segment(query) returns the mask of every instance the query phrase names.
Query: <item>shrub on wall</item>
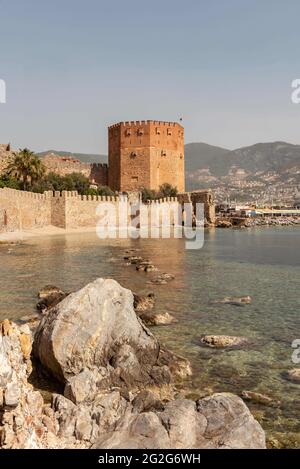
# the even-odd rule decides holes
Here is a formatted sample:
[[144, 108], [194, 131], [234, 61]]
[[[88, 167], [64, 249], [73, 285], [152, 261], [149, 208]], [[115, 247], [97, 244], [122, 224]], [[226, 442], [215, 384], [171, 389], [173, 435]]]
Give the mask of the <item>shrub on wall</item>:
[[172, 186], [171, 184], [166, 183], [160, 186], [160, 188], [159, 193], [162, 198], [165, 197], [176, 197], [178, 193], [177, 187]]
[[3, 174], [0, 178], [0, 188], [6, 188], [4, 187], [15, 189], [20, 189], [20, 182], [16, 179], [6, 174]]

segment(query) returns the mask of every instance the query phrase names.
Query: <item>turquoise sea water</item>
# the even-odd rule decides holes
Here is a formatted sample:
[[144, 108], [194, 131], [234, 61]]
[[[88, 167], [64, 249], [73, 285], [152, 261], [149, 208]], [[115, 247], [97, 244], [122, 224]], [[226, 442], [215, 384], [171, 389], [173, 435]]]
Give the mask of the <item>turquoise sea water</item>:
[[[15, 320], [33, 311], [38, 290], [46, 284], [54, 284], [66, 290], [75, 290], [98, 277], [111, 277], [138, 293], [155, 292], [157, 299], [156, 310], [168, 311], [178, 319], [177, 325], [154, 327], [154, 332], [170, 348], [191, 360], [194, 372], [191, 386], [196, 394], [202, 395], [216, 391], [230, 391], [240, 394], [244, 389], [264, 393], [281, 401], [280, 407], [274, 408], [250, 403], [249, 407], [267, 432], [269, 438], [276, 446], [300, 447], [300, 386], [284, 380], [284, 371], [299, 366], [292, 363], [292, 341], [300, 337], [300, 255], [299, 250], [300, 229], [287, 228], [262, 228], [243, 230], [206, 230], [204, 249], [186, 251], [184, 241], [180, 239], [162, 240], [111, 240], [101, 241], [93, 234], [74, 234], [51, 237], [36, 238], [16, 246], [0, 246], [0, 319], [7, 317]], [[176, 279], [166, 285], [156, 286], [146, 283], [155, 274], [137, 272], [133, 266], [126, 266], [123, 259], [124, 251], [129, 248], [140, 249], [139, 255], [151, 259], [160, 270], [174, 274]], [[245, 336], [251, 339], [251, 347], [239, 350], [216, 350], [200, 347], [197, 340], [201, 334], [221, 334]], [[253, 300], [251, 305], [240, 307], [214, 303], [226, 296], [239, 296], [250, 295]]]

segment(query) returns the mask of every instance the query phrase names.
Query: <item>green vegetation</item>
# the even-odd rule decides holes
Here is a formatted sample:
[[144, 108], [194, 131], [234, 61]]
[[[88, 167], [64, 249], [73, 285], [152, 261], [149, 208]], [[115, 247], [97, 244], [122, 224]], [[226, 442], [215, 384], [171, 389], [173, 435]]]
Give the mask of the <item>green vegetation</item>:
[[21, 189], [21, 185], [19, 181], [12, 177], [7, 174], [4, 174], [0, 176], [0, 188], [6, 188], [4, 187], [15, 189]]
[[115, 193], [110, 187], [106, 186], [100, 186], [96, 189], [92, 188], [88, 190], [88, 195], [92, 195], [107, 196], [114, 196], [115, 194]]
[[159, 190], [158, 192], [151, 190], [147, 188], [143, 188], [141, 192], [142, 194], [142, 200], [145, 204], [148, 200], [155, 200], [160, 199], [166, 197], [176, 197], [178, 193], [178, 192], [177, 188], [167, 183], [166, 183], [162, 185], [161, 185]]
[[14, 153], [13, 157], [6, 169], [6, 175], [14, 179], [20, 183], [20, 187], [24, 190], [28, 190], [30, 186], [32, 186], [44, 177], [45, 173], [45, 168], [40, 158], [36, 156], [33, 152], [26, 148], [20, 149], [18, 153]]

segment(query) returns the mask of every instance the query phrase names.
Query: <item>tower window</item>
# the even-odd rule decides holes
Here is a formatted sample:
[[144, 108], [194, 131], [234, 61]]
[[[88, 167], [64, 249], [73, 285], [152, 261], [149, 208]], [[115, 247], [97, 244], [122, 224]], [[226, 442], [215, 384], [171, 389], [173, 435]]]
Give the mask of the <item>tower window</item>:
[[127, 129], [126, 128], [125, 133], [126, 136], [130, 136], [131, 134], [131, 129]]
[[168, 128], [167, 131], [167, 135], [172, 135], [171, 129]]
[[160, 135], [161, 131], [160, 132], [160, 128], [157, 127], [156, 130], [156, 134], [159, 135]]
[[162, 150], [161, 152], [161, 156], [166, 156], [167, 154], [166, 150]]
[[135, 158], [137, 155], [137, 153], [133, 151], [134, 152], [131, 152], [130, 156], [132, 157], [130, 158]]
[[144, 130], [142, 129], [138, 129], [137, 134], [139, 135], [143, 135], [144, 134]]

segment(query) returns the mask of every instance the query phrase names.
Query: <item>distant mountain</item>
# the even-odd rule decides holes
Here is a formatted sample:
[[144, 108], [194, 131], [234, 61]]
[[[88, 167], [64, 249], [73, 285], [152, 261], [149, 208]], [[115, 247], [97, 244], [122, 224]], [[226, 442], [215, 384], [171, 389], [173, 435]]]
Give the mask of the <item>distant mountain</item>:
[[85, 163], [107, 163], [108, 157], [107, 159], [107, 155], [93, 154], [75, 153], [64, 151], [49, 150], [47, 151], [36, 153], [36, 154], [42, 158], [48, 154], [51, 153], [61, 156], [66, 157], [71, 157], [79, 160]]
[[229, 150], [221, 147], [215, 146], [200, 142], [201, 143], [190, 143], [185, 145], [185, 168], [187, 172], [194, 171], [200, 169], [204, 169], [216, 167], [218, 169], [219, 167], [224, 165], [223, 160], [223, 156], [229, 152]]
[[202, 169], [209, 169], [211, 174], [217, 176], [226, 176], [233, 167], [237, 167], [249, 172], [280, 170], [294, 163], [300, 164], [300, 145], [295, 145], [284, 142], [272, 142], [270, 143], [260, 143], [230, 151], [223, 148], [217, 147], [202, 143], [193, 143], [185, 145], [185, 154], [186, 168], [187, 172]]
[[210, 187], [215, 189], [215, 193], [220, 195], [219, 199], [234, 197], [242, 200], [275, 198], [279, 202], [284, 199], [291, 199], [299, 193], [300, 183], [300, 146], [279, 141], [277, 142], [259, 143], [231, 151], [202, 143], [194, 143], [185, 145], [186, 177], [186, 184], [187, 190]]

